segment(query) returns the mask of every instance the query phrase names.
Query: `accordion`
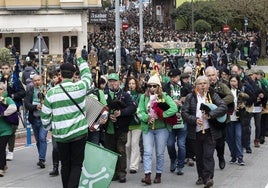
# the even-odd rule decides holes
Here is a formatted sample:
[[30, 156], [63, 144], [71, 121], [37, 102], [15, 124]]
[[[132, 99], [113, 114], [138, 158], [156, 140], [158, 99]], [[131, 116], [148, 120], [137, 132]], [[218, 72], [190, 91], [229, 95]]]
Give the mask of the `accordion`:
[[89, 128], [91, 131], [95, 131], [99, 130], [100, 126], [101, 126], [100, 121], [102, 119], [108, 119], [109, 112], [109, 108], [106, 106], [102, 104], [96, 99], [90, 96], [89, 95], [86, 99], [86, 117]]

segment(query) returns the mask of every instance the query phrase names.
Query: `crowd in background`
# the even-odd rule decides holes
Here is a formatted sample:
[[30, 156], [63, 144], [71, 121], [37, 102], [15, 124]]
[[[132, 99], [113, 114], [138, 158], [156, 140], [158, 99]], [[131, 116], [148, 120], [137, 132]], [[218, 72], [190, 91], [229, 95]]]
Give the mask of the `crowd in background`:
[[[238, 31], [230, 33], [214, 32], [202, 34], [182, 33], [175, 31], [153, 28], [144, 30], [145, 50], [139, 53], [139, 36], [137, 32], [131, 35], [125, 32], [122, 33], [121, 60], [122, 64], [119, 70], [115, 71], [115, 47], [113, 30], [89, 34], [88, 47], [84, 46], [80, 55], [83, 60], [89, 64], [93, 81], [92, 85], [98, 89], [93, 95], [103, 104], [110, 107], [110, 115], [99, 129], [93, 131], [89, 129], [87, 140], [99, 144], [120, 154], [113, 180], [118, 180], [122, 183], [126, 182], [127, 168], [131, 174], [135, 174], [139, 169], [139, 163], [143, 161], [143, 168], [145, 176], [141, 181], [146, 184], [151, 184], [153, 147], [155, 143], [157, 156], [156, 172], [153, 183], [161, 183], [161, 176], [163, 169], [165, 148], [167, 147], [170, 159], [170, 171], [180, 175], [184, 175], [184, 165], [194, 166], [196, 160], [198, 176], [196, 184], [204, 184], [207, 188], [213, 185], [214, 165], [213, 151], [216, 149], [220, 169], [225, 169], [224, 146], [225, 140], [229, 147], [231, 157], [229, 162], [243, 166], [247, 163], [243, 159], [244, 152], [252, 153], [250, 136], [252, 132], [250, 121], [254, 117], [255, 135], [253, 146], [257, 148], [265, 142], [265, 137], [268, 132], [265, 122], [268, 114], [266, 106], [268, 93], [268, 83], [264, 72], [258, 68], [257, 63], [261, 50], [260, 46], [261, 42], [258, 33], [243, 33]], [[39, 72], [38, 61], [33, 58], [26, 58], [22, 71], [21, 80], [13, 80], [13, 75], [2, 76], [3, 82], [9, 82], [8, 96], [15, 101], [24, 98], [26, 94], [26, 108], [30, 112], [29, 117], [33, 127], [38, 148], [38, 166], [45, 169], [47, 130], [43, 130], [40, 113], [46, 92], [60, 83], [62, 79], [60, 71], [72, 69], [63, 65], [70, 64], [76, 65], [75, 54], [65, 52], [60, 65], [50, 64], [42, 67], [43, 74], [38, 76]], [[153, 49], [149, 42], [195, 42], [195, 56], [189, 58], [183, 55], [170, 54], [163, 49]], [[200, 101], [207, 102], [208, 94], [212, 97], [209, 102], [222, 106], [220, 110], [213, 112], [192, 108], [200, 105]], [[49, 174], [56, 177], [59, 173], [59, 164], [58, 147], [54, 139], [53, 144], [53, 171]], [[227, 117], [219, 130], [213, 126], [220, 122], [211, 122], [212, 118], [217, 118], [223, 114]], [[79, 69], [69, 70], [74, 74], [73, 82], [77, 83], [81, 79]], [[17, 90], [13, 90], [14, 83], [24, 87], [19, 87], [24, 90], [20, 97], [16, 98]], [[0, 165], [2, 177], [7, 169], [6, 162]], [[11, 149], [7, 154], [6, 160], [13, 160], [13, 152]], [[238, 64], [242, 59], [247, 62], [247, 70]], [[204, 150], [198, 150], [196, 140], [200, 140], [198, 147], [204, 146]], [[15, 135], [16, 126], [13, 131], [9, 130], [8, 135]], [[196, 103], [192, 103], [192, 97], [196, 98]], [[7, 68], [12, 69], [6, 64], [2, 69]], [[208, 158], [204, 158], [205, 154], [209, 155], [209, 163]], [[161, 107], [158, 101], [164, 101]], [[22, 104], [16, 103], [18, 108]], [[9, 141], [5, 138], [5, 145]], [[123, 101], [123, 105], [117, 101]]]

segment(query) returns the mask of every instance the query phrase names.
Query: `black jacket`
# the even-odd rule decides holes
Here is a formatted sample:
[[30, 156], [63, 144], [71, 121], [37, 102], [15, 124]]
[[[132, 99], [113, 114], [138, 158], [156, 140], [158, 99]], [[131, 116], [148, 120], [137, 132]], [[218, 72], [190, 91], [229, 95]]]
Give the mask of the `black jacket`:
[[[196, 115], [197, 101], [197, 97], [195, 93], [191, 93], [186, 96], [186, 99], [182, 108], [182, 117], [184, 122], [187, 123], [187, 128], [188, 134], [187, 136], [191, 139], [196, 139], [196, 122], [197, 118]], [[218, 94], [217, 94], [212, 91], [209, 91], [213, 104], [214, 104], [219, 107], [214, 110], [212, 110], [209, 114], [212, 119], [214, 119], [217, 117], [223, 116], [227, 111], [227, 107], [224, 101], [220, 98]], [[215, 140], [221, 137], [222, 135], [220, 130], [215, 128], [213, 127], [215, 126], [210, 125], [210, 128], [213, 140]]]
[[116, 98], [112, 99], [110, 93], [111, 92], [110, 90], [106, 91], [107, 101], [107, 105], [110, 109], [110, 113], [113, 113], [114, 110], [120, 110], [121, 112], [121, 114], [118, 118], [117, 116], [117, 120], [114, 124], [115, 132], [117, 133], [124, 132], [128, 132], [129, 129], [128, 128], [130, 124], [133, 114], [136, 112], [137, 106], [128, 93], [123, 91], [124, 90], [120, 89], [116, 92], [114, 92]]
[[28, 119], [31, 124], [35, 123], [34, 122], [34, 118], [35, 118], [33, 114], [35, 110], [36, 112], [37, 108], [37, 105], [34, 105], [32, 104], [33, 102], [34, 86], [30, 85], [31, 86], [27, 87], [26, 96], [24, 100], [25, 107], [29, 112]]

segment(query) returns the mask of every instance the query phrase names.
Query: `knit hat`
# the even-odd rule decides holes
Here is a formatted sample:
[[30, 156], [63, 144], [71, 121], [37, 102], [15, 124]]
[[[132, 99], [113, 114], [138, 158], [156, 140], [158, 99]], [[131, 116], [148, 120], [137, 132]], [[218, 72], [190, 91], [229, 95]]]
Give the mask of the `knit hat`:
[[156, 84], [160, 86], [161, 88], [161, 82], [159, 76], [155, 75], [154, 75], [150, 77], [147, 83], [149, 85]]
[[256, 75], [257, 74], [264, 76], [265, 76], [265, 72], [261, 69], [260, 69], [256, 71]]
[[256, 74], [256, 70], [252, 69], [249, 69], [245, 71], [245, 75], [248, 76], [253, 75], [251, 74]]
[[178, 69], [171, 69], [168, 73], [169, 78], [170, 77], [174, 77], [180, 75], [181, 75], [181, 71]]
[[61, 65], [60, 68], [61, 71], [72, 72], [73, 74], [76, 70], [76, 68], [72, 65], [74, 64], [69, 63], [65, 63]]
[[118, 81], [119, 79], [119, 75], [116, 73], [112, 73], [108, 75], [108, 80], [114, 80]]
[[183, 72], [185, 73], [192, 72], [193, 71], [191, 67], [189, 66], [187, 66], [185, 67]]

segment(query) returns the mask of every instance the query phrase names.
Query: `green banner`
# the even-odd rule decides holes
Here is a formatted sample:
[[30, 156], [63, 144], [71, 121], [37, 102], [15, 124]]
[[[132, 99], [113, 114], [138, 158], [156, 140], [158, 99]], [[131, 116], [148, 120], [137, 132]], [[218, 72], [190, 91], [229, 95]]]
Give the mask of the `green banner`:
[[117, 161], [119, 155], [116, 153], [107, 149], [94, 144], [89, 142], [87, 142], [85, 149], [85, 156], [82, 169], [80, 180], [79, 188], [108, 188], [110, 184], [113, 177]]

